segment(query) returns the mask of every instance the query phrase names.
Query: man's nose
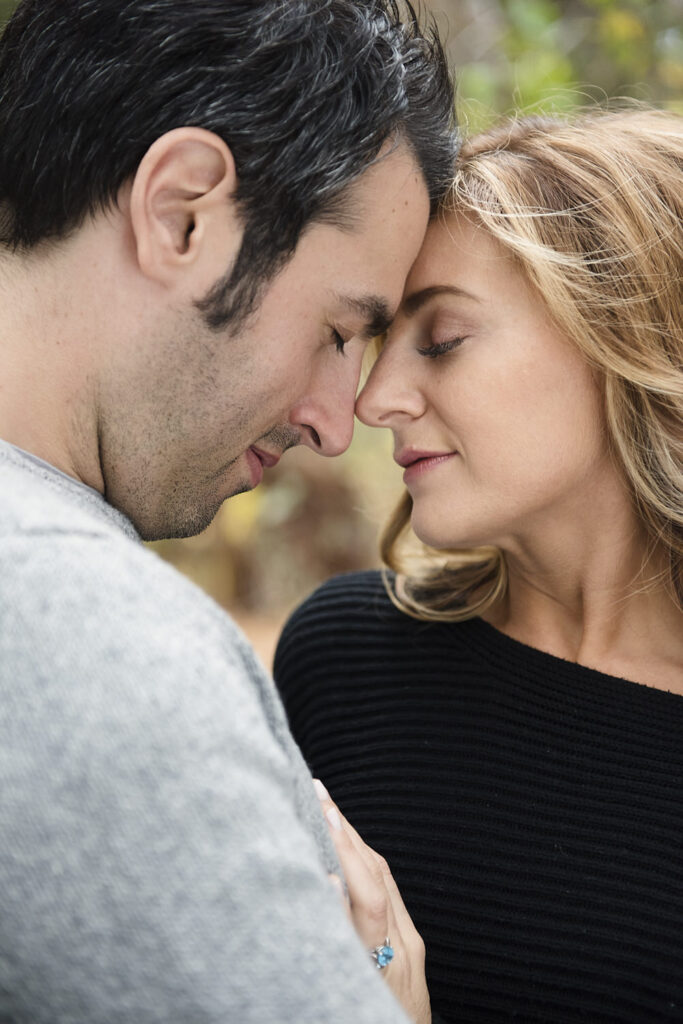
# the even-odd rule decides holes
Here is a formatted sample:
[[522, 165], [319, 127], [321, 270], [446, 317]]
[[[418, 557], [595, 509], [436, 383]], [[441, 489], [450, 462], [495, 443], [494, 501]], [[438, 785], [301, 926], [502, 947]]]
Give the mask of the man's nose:
[[340, 409], [334, 416], [324, 415], [311, 415], [307, 418], [312, 422], [300, 422], [301, 441], [319, 454], [328, 457], [339, 455], [346, 451], [352, 439], [354, 414], [353, 409], [353, 402], [351, 402], [348, 410], [344, 411], [343, 416]]
[[363, 423], [376, 427], [390, 427], [396, 416], [407, 415], [411, 417], [419, 416], [424, 410], [424, 400], [415, 377], [415, 367], [407, 366], [405, 356], [390, 345], [383, 350], [375, 363], [363, 388], [356, 402], [356, 414]]
[[330, 457], [342, 454], [348, 447], [353, 437], [355, 399], [360, 376], [360, 357], [351, 366], [335, 368], [334, 372], [327, 373], [314, 382], [308, 395], [292, 411], [291, 420], [299, 429], [302, 442], [319, 454]]

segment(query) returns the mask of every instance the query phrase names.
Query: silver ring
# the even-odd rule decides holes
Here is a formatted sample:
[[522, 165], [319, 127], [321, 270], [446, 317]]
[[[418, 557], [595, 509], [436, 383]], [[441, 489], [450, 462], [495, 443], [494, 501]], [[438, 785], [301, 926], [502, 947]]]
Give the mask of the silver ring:
[[369, 951], [370, 956], [378, 969], [384, 969], [393, 959], [395, 954], [390, 942], [389, 937], [386, 937], [383, 944], [374, 948]]

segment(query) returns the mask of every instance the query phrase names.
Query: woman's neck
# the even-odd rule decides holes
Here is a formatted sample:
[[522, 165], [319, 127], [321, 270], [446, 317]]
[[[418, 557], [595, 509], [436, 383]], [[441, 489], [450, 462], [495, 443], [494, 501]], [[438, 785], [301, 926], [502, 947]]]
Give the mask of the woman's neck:
[[587, 521], [585, 530], [549, 531], [543, 536], [535, 535], [532, 544], [517, 537], [504, 547], [509, 573], [509, 586], [505, 598], [483, 616], [491, 625], [515, 639], [546, 652], [613, 675], [683, 694], [683, 613], [665, 585], [667, 553], [651, 545], [630, 511], [600, 532]]

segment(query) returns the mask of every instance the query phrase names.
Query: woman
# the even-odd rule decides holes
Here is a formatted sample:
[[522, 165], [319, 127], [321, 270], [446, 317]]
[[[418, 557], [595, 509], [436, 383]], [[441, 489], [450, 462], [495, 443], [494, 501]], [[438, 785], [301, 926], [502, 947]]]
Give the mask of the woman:
[[[683, 345], [681, 318], [683, 251], [683, 134], [681, 117], [634, 108], [559, 118], [523, 118], [507, 122], [465, 143], [447, 206], [430, 228], [406, 287], [404, 301], [357, 403], [362, 421], [394, 432], [394, 458], [404, 470], [406, 493], [384, 534], [387, 591], [376, 572], [341, 577], [324, 586], [293, 615], [280, 642], [275, 667], [294, 733], [309, 763], [368, 844], [385, 856], [427, 950], [427, 977], [434, 1011], [448, 1021], [683, 1021]], [[412, 532], [424, 545], [406, 550]]]

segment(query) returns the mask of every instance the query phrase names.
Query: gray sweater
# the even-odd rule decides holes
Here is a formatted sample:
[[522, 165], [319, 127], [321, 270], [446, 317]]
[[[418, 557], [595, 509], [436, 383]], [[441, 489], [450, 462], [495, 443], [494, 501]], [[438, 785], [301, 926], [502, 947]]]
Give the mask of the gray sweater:
[[141, 545], [132, 525], [95, 492], [12, 446], [0, 445], [0, 1024], [207, 1024], [403, 1022], [407, 1020], [358, 941], [326, 876], [339, 867], [304, 763], [291, 738], [275, 688], [236, 626], [212, 601]]

